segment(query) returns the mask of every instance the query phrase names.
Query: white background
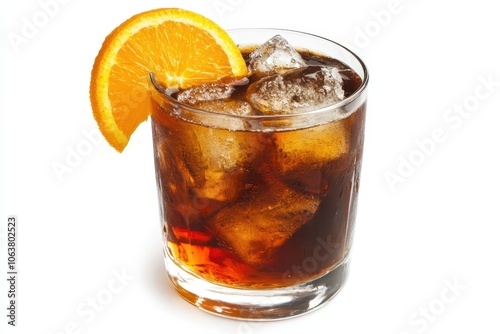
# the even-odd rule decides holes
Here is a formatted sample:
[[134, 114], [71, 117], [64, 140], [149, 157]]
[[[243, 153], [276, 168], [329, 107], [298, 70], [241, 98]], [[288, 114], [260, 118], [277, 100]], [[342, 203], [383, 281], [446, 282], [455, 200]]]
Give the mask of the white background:
[[[500, 297], [499, 158], [500, 55], [498, 11], [491, 0], [461, 1], [400, 0], [346, 1], [199, 0], [181, 1], [26, 0], [0, 2], [0, 124], [1, 258], [1, 332], [14, 333], [168, 333], [177, 330], [184, 333], [301, 333], [323, 330], [333, 333], [380, 333], [389, 334], [442, 333], [500, 333]], [[368, 114], [360, 199], [350, 278], [341, 293], [323, 308], [305, 316], [280, 322], [256, 323], [228, 320], [199, 311], [179, 298], [167, 282], [163, 264], [149, 122], [141, 125], [123, 154], [116, 153], [97, 135], [91, 143], [85, 135], [97, 131], [88, 100], [89, 73], [102, 41], [111, 30], [133, 14], [156, 7], [183, 7], [206, 15], [225, 28], [264, 26], [295, 29], [315, 33], [348, 45], [364, 59], [370, 70]], [[18, 216], [18, 327], [6, 326], [6, 222], [9, 215]], [[98, 296], [107, 303], [91, 313], [90, 301]], [[81, 159], [69, 158], [76, 149], [88, 149]], [[54, 3], [50, 15], [43, 14], [44, 3]], [[28, 35], [27, 22], [40, 25]], [[124, 276], [125, 282], [114, 281], [117, 272]], [[53, 167], [69, 167], [61, 175]]]

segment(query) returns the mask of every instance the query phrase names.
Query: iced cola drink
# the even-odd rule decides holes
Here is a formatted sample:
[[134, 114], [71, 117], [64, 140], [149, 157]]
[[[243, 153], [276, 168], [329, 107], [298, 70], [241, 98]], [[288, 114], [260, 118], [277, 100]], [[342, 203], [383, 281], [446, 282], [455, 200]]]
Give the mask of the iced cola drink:
[[[239, 44], [249, 70], [249, 77], [239, 82], [208, 84], [181, 91], [175, 91], [154, 81], [152, 122], [156, 172], [168, 276], [184, 298], [206, 310], [223, 315], [243, 318], [272, 319], [304, 313], [330, 299], [341, 287], [345, 279], [355, 219], [363, 143], [367, 73], [361, 61], [347, 50], [332, 42], [314, 36], [288, 31], [233, 31], [235, 41]], [[284, 303], [279, 297], [288, 297]]]

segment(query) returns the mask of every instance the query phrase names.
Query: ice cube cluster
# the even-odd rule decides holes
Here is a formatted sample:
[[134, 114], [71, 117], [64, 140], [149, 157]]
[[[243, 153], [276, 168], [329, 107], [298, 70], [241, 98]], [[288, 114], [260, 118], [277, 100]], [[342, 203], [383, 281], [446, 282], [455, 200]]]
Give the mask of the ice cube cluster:
[[191, 88], [179, 93], [177, 98], [180, 102], [195, 106], [199, 108], [215, 112], [227, 113], [235, 115], [250, 115], [255, 114], [274, 115], [302, 113], [334, 104], [344, 99], [344, 92], [342, 86], [343, 79], [336, 67], [328, 66], [308, 66], [301, 56], [286, 39], [278, 34], [260, 46], [248, 55], [247, 64], [249, 75], [259, 79], [251, 84], [247, 89], [246, 96], [246, 103], [236, 103], [232, 97], [235, 87], [229, 84], [207, 84]]

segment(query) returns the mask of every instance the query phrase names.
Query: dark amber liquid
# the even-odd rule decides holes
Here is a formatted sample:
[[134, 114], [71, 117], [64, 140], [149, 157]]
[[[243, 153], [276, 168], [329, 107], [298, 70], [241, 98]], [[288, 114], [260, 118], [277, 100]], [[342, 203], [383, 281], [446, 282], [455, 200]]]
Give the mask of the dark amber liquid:
[[[186, 121], [176, 116], [172, 107], [160, 106], [153, 100], [153, 133], [155, 145], [155, 161], [167, 254], [183, 269], [217, 284], [254, 288], [285, 286], [311, 280], [329, 271], [345, 259], [350, 249], [357, 198], [364, 126], [364, 105], [348, 116], [323, 127], [342, 130], [349, 147], [333, 159], [322, 160], [323, 153], [314, 153], [313, 150], [330, 150], [313, 145], [296, 157], [282, 151], [290, 140], [301, 141], [307, 128], [277, 132], [235, 131], [207, 127]], [[212, 168], [206, 164], [217, 165], [221, 162], [198, 158], [206, 153], [207, 146], [196, 144], [192, 138], [207, 140], [211, 138], [222, 138], [228, 141], [255, 147], [256, 153], [252, 155], [248, 147], [241, 147], [244, 159], [228, 168]], [[343, 87], [347, 97], [361, 86], [361, 79], [345, 65], [335, 60], [304, 53], [303, 57], [310, 64], [336, 65], [346, 70], [341, 72], [344, 78]], [[267, 228], [247, 227], [259, 219], [265, 219], [268, 208], [258, 210], [255, 203], [265, 206], [278, 206], [292, 211], [289, 218], [270, 210], [270, 215], [291, 227], [289, 232], [271, 224]], [[232, 97], [243, 99], [246, 86], [239, 86]], [[299, 219], [301, 210], [297, 203], [304, 203], [303, 220]], [[246, 236], [248, 231], [259, 236], [249, 240]], [[223, 149], [214, 145], [213, 150]], [[330, 137], [330, 129], [324, 133]], [[300, 223], [288, 221], [298, 219]], [[257, 78], [250, 77], [250, 83]], [[282, 195], [288, 192], [293, 195]]]

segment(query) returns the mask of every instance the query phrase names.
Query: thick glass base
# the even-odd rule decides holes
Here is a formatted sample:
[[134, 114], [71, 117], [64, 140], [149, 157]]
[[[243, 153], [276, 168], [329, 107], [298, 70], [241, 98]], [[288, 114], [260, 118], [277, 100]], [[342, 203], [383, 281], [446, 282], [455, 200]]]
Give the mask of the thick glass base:
[[259, 321], [284, 319], [304, 314], [318, 308], [334, 297], [344, 284], [347, 277], [349, 260], [347, 258], [336, 267], [324, 275], [311, 281], [287, 287], [264, 289], [256, 289], [234, 288], [210, 283], [182, 269], [167, 255], [165, 261], [168, 276], [173, 285], [182, 298], [201, 309], [219, 316]]

